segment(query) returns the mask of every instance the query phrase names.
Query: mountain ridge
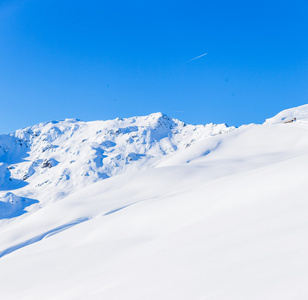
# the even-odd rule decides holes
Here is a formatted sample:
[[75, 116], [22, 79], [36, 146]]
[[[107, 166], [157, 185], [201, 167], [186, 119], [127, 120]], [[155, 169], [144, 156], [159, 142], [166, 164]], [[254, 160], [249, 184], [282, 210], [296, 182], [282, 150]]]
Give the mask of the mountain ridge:
[[45, 122], [17, 130], [13, 133], [0, 136], [0, 191], [18, 191], [19, 196], [37, 199], [41, 202], [60, 199], [78, 189], [100, 180], [108, 178], [121, 173], [155, 166], [158, 160], [171, 155], [181, 149], [189, 147], [197, 141], [213, 135], [230, 132], [235, 129], [224, 124], [190, 125], [161, 113], [154, 113], [146, 116], [127, 118], [117, 118], [113, 120], [84, 122], [77, 119], [66, 119], [62, 121], [55, 121]]

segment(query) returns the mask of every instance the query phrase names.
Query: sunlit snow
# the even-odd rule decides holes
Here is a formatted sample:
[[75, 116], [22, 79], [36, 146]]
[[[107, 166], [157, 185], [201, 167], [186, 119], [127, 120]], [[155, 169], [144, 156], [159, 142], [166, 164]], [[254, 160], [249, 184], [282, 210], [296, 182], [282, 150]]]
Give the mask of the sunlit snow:
[[0, 299], [7, 299], [180, 299], [186, 300], [307, 299], [308, 203], [308, 105], [284, 111], [261, 125], [251, 124], [236, 128], [213, 124], [192, 126], [158, 113], [143, 117], [90, 122], [71, 120], [44, 123], [0, 137], [1, 170], [0, 213]]

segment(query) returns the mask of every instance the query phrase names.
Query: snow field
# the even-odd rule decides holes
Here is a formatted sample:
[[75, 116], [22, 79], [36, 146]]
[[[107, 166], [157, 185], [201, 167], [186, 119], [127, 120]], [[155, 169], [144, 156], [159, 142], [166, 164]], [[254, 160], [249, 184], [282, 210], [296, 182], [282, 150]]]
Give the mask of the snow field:
[[[169, 155], [164, 155], [149, 168], [130, 171], [92, 184], [61, 199], [46, 204], [31, 213], [22, 215], [2, 224], [0, 235], [0, 299], [154, 299], [240, 300], [253, 299], [307, 299], [308, 294], [307, 281], [308, 220], [307, 183], [308, 155], [308, 124], [303, 120], [285, 124], [246, 125], [226, 134], [210, 136]], [[293, 116], [294, 110], [288, 113]]]

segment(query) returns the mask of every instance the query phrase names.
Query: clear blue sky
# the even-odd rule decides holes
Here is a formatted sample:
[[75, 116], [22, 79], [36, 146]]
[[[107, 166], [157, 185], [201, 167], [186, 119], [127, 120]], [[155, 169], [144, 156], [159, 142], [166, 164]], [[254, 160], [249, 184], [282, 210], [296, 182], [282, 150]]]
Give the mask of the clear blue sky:
[[[233, 0], [193, 0], [187, 1], [175, 0], [133, 0], [129, 1], [79, 0], [0, 0], [0, 134], [45, 121], [69, 118], [79, 118], [86, 121], [148, 114], [160, 111], [189, 123], [199, 124], [213, 122], [239, 126], [245, 123], [259, 123], [283, 109], [308, 103], [308, 2], [292, 0], [247, 0], [243, 1]], [[208, 54], [198, 59], [186, 62], [206, 52]]]

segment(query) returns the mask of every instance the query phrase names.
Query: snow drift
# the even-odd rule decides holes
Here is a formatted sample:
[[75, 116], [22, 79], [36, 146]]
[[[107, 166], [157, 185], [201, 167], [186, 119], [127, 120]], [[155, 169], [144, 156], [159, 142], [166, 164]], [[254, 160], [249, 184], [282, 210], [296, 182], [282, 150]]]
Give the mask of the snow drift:
[[[134, 153], [148, 155], [152, 149], [153, 162], [122, 170], [118, 174], [76, 190], [59, 201], [45, 202], [40, 198], [41, 207], [11, 219], [3, 219], [0, 235], [0, 296], [4, 299], [207, 299], [221, 300], [228, 299], [308, 299], [307, 279], [308, 222], [307, 181], [308, 157], [308, 121], [304, 116], [306, 105], [295, 110], [296, 121], [291, 123], [267, 122], [262, 125], [246, 125], [223, 134], [194, 135], [198, 129], [187, 132], [176, 139], [163, 131], [147, 135], [147, 142], [139, 144], [143, 152], [136, 145]], [[170, 145], [178, 145], [177, 150], [167, 155], [159, 150], [166, 142]], [[119, 139], [113, 139], [109, 138], [98, 142], [108, 149], [119, 143]], [[63, 162], [60, 154], [53, 157], [58, 165], [44, 168], [41, 174], [59, 167]], [[123, 156], [120, 164], [138, 161], [139, 157], [132, 155], [128, 161]], [[122, 132], [139, 132], [129, 124], [130, 129], [121, 129]], [[33, 184], [29, 179], [29, 184], [14, 192], [26, 190]], [[186, 147], [193, 134], [195, 141]], [[47, 188], [58, 188], [52, 182]], [[273, 120], [278, 120], [282, 118], [279, 114]], [[66, 153], [64, 145], [61, 153]], [[60, 138], [56, 132], [54, 138]]]

